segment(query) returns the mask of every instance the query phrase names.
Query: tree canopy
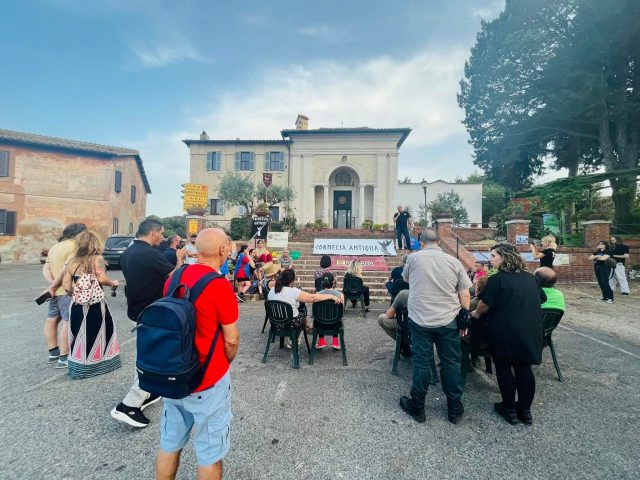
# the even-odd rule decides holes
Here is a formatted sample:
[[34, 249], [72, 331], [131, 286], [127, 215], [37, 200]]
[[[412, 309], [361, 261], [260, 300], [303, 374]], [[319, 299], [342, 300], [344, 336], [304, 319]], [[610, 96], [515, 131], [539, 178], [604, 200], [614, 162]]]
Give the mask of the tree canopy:
[[[543, 172], [545, 161], [550, 161], [551, 169], [567, 168], [570, 176], [602, 169], [609, 173], [639, 166], [640, 137], [640, 2], [632, 0], [508, 0], [504, 11], [493, 22], [483, 22], [470, 58], [466, 64], [458, 100], [465, 113], [465, 122], [474, 150], [476, 163], [488, 177], [511, 189], [518, 190], [530, 186], [536, 176]], [[615, 211], [615, 221], [619, 224], [631, 223], [631, 208], [637, 190], [635, 177], [610, 178]]]
[[249, 213], [259, 204], [265, 201], [265, 194], [269, 208], [279, 204], [289, 202], [296, 196], [292, 187], [277, 185], [272, 185], [267, 189], [263, 183], [254, 184], [251, 176], [242, 177], [242, 175], [232, 172], [226, 172], [221, 179], [218, 191], [218, 197], [230, 206], [239, 205], [244, 206]]
[[464, 206], [461, 198], [459, 194], [452, 190], [445, 193], [440, 193], [435, 197], [437, 198], [427, 204], [427, 210], [435, 214], [445, 212], [451, 212], [453, 217], [454, 224], [463, 224], [468, 222], [468, 214]]

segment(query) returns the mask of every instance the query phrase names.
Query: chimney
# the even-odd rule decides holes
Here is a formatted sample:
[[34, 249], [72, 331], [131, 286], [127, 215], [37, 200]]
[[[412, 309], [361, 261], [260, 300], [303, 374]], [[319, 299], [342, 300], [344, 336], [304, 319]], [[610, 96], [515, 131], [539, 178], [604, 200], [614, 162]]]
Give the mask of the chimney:
[[296, 129], [301, 130], [308, 130], [309, 128], [308, 124], [309, 120], [310, 119], [306, 116], [299, 113], [297, 119], [295, 123]]
[[209, 140], [210, 138], [204, 129], [200, 135], [200, 140]]

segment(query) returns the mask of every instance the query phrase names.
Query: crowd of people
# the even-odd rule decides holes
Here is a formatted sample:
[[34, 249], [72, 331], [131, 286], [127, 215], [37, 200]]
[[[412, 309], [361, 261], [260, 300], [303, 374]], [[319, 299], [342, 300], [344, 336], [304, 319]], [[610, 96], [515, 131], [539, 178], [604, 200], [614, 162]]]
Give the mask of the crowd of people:
[[[462, 401], [465, 384], [463, 364], [479, 345], [491, 351], [502, 401], [494, 403], [495, 411], [509, 423], [533, 424], [531, 407], [535, 393], [535, 378], [530, 367], [541, 362], [543, 344], [542, 315], [545, 309], [565, 310], [564, 296], [557, 288], [553, 261], [557, 247], [552, 236], [543, 238], [541, 247], [531, 246], [532, 255], [541, 262], [534, 274], [528, 273], [518, 248], [508, 244], [498, 244], [491, 248], [489, 264], [480, 261], [467, 273], [459, 260], [441, 250], [435, 230], [425, 228], [420, 235], [421, 250], [401, 256], [401, 264], [392, 270], [386, 284], [391, 306], [377, 319], [381, 327], [394, 341], [399, 329], [395, 316], [400, 309], [408, 309], [408, 333], [402, 337], [401, 354], [412, 359], [413, 369], [410, 395], [400, 397], [400, 407], [418, 422], [425, 422], [425, 399], [431, 379], [435, 345], [439, 357], [442, 385], [447, 401], [449, 422], [458, 423], [465, 413]], [[141, 223], [133, 241], [119, 260], [126, 283], [127, 315], [135, 323], [145, 309], [167, 294], [171, 277], [180, 269], [182, 283], [191, 288], [208, 273], [218, 272], [227, 282], [211, 281], [195, 302], [196, 328], [195, 345], [200, 363], [204, 362], [210, 346], [214, 344], [212, 362], [194, 393], [182, 399], [164, 399], [160, 448], [156, 464], [157, 478], [175, 478], [180, 456], [192, 430], [201, 478], [221, 478], [222, 459], [229, 450], [231, 412], [229, 366], [238, 351], [240, 335], [236, 326], [240, 304], [253, 292], [263, 299], [284, 301], [293, 307], [295, 329], [310, 328], [308, 304], [322, 301], [345, 302], [345, 295], [337, 288], [338, 278], [327, 255], [322, 256], [315, 274], [315, 293], [309, 293], [297, 287], [294, 261], [287, 248], [278, 253], [269, 251], [261, 238], [252, 249], [248, 244], [237, 245], [222, 230], [209, 228], [191, 236], [185, 247], [177, 234], [165, 239], [163, 225], [152, 219]], [[100, 239], [83, 224], [70, 224], [50, 250], [43, 271], [51, 298], [44, 330], [49, 362], [57, 368], [67, 368], [72, 380], [108, 373], [122, 366], [116, 328], [102, 286], [118, 288], [119, 282], [108, 277]], [[630, 251], [619, 237], [613, 237], [610, 244], [602, 240], [591, 257], [604, 302], [613, 303], [613, 289], [619, 284], [623, 295], [630, 294], [624, 267]], [[141, 388], [136, 368], [132, 384], [120, 403], [110, 411], [113, 419], [142, 429], [151, 423], [143, 411], [161, 398]], [[352, 277], [362, 279], [360, 295], [368, 312], [370, 303], [369, 285], [365, 285], [361, 261], [352, 259], [342, 280]], [[331, 346], [338, 351], [341, 347], [338, 337], [332, 337]], [[322, 336], [315, 346], [320, 350], [328, 345]], [[222, 341], [215, 345], [216, 331], [221, 330]]]

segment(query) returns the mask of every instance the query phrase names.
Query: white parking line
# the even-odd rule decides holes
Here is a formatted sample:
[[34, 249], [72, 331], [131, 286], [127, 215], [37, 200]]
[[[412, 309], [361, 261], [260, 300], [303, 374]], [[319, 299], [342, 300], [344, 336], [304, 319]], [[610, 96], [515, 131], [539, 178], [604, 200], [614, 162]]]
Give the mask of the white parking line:
[[562, 325], [558, 325], [558, 327], [571, 332], [575, 334], [589, 339], [593, 341], [609, 347], [615, 350], [630, 356], [640, 359], [640, 355], [633, 353], [615, 346], [609, 343], [593, 337], [589, 335], [579, 332], [569, 327]]

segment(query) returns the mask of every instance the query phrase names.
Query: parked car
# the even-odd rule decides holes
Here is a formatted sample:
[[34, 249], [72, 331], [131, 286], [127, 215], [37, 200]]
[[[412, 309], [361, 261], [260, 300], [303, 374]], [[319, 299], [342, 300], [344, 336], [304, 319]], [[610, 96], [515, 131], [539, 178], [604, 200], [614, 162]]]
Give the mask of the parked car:
[[113, 235], [108, 238], [106, 242], [103, 256], [107, 264], [107, 268], [120, 267], [120, 258], [122, 254], [133, 241], [135, 237], [132, 235]]

